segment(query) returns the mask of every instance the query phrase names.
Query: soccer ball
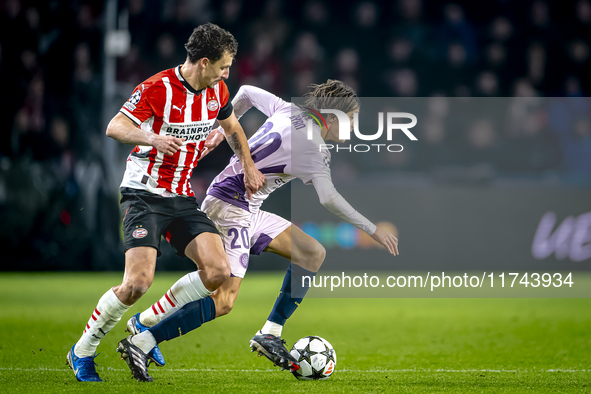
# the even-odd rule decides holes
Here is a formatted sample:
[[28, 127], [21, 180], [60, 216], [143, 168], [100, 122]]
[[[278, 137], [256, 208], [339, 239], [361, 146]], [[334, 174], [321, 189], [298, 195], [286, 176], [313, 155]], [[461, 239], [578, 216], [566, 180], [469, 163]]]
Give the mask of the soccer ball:
[[336, 352], [330, 343], [324, 339], [317, 336], [307, 336], [297, 341], [293, 346], [290, 353], [298, 362], [300, 368], [296, 371], [291, 371], [297, 379], [304, 380], [323, 380], [328, 379], [334, 371], [336, 366], [337, 360]]

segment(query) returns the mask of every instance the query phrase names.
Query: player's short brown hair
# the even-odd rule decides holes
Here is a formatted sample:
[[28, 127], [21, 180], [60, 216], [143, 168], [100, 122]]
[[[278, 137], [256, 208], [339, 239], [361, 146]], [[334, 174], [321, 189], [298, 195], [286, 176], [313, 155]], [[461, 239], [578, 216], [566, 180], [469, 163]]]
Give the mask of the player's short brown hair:
[[232, 34], [218, 26], [211, 23], [206, 23], [195, 28], [188, 41], [185, 45], [189, 62], [195, 63], [202, 58], [207, 58], [212, 62], [218, 61], [226, 52], [230, 54], [234, 57], [237, 51], [238, 43]]
[[360, 101], [355, 91], [350, 87], [341, 81], [328, 79], [326, 83], [320, 84], [313, 84], [309, 86], [310, 90], [303, 96], [307, 98], [304, 103], [304, 106], [318, 111], [322, 109], [336, 109], [346, 113], [360, 108]]

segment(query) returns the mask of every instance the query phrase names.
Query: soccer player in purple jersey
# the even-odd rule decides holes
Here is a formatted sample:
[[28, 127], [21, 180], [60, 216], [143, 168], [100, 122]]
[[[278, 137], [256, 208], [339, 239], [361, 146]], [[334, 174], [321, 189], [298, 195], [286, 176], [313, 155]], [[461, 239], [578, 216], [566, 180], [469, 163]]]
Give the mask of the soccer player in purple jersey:
[[[330, 114], [324, 117], [318, 112], [322, 109], [336, 109], [348, 114], [352, 124], [353, 114], [359, 110], [360, 102], [354, 91], [341, 81], [329, 80], [325, 83], [311, 86], [304, 108], [287, 102], [268, 92], [252, 86], [242, 86], [232, 103], [238, 118], [254, 106], [269, 118], [248, 142], [255, 165], [266, 177], [266, 184], [248, 200], [245, 196], [244, 171], [238, 158], [234, 156], [226, 168], [213, 180], [201, 207], [216, 225], [222, 237], [231, 267], [231, 277], [211, 296], [215, 305], [215, 317], [223, 316], [231, 311], [249, 262], [249, 254], [259, 254], [263, 251], [275, 253], [290, 260], [279, 295], [266, 322], [250, 341], [250, 347], [285, 369], [298, 370], [297, 361], [290, 355], [281, 338], [283, 326], [303, 300], [309, 286], [301, 278], [315, 276], [325, 258], [325, 250], [321, 244], [285, 219], [260, 209], [261, 203], [276, 189], [296, 178], [313, 185], [322, 204], [336, 215], [364, 231], [394, 255], [398, 255], [398, 240], [394, 235], [378, 227], [355, 210], [336, 190], [331, 180], [329, 150], [322, 148], [326, 140], [339, 140], [339, 123], [335, 115]], [[169, 324], [172, 320], [183, 319], [183, 334], [201, 325], [204, 321], [195, 317], [201, 315], [204, 299], [188, 303], [181, 302], [183, 287], [175, 284], [158, 302], [128, 322], [128, 327], [138, 323], [143, 327], [149, 327], [133, 337], [133, 343], [148, 354], [158, 343], [178, 336], [178, 324]], [[209, 137], [206, 146], [209, 152], [223, 140], [223, 129]], [[319, 124], [313, 126], [311, 137], [302, 126], [309, 117], [315, 117]]]

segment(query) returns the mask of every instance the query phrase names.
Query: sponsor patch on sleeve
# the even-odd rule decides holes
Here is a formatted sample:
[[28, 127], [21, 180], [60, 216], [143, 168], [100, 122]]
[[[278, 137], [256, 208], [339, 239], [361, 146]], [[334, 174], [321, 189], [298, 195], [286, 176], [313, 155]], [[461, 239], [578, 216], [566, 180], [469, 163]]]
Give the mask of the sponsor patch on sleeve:
[[128, 100], [130, 103], [135, 105], [136, 104], [140, 101], [141, 97], [141, 92], [140, 90], [136, 90], [131, 96], [129, 100]]
[[131, 102], [125, 102], [123, 106], [125, 108], [132, 112], [134, 111], [136, 107], [135, 105], [130, 103]]
[[136, 104], [138, 104], [141, 98], [141, 91], [138, 89], [132, 94], [128, 100], [123, 106], [131, 112], [133, 112], [136, 108]]

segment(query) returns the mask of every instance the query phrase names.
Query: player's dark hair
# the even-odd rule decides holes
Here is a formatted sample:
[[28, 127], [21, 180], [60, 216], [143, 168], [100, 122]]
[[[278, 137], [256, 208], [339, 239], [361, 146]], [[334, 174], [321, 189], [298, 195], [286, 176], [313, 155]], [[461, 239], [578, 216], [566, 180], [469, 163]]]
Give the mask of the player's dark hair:
[[195, 28], [188, 41], [185, 45], [188, 61], [194, 64], [201, 58], [207, 58], [212, 62], [217, 62], [226, 51], [234, 57], [237, 51], [238, 43], [232, 34], [216, 25], [211, 23], [206, 23]]
[[304, 104], [304, 106], [318, 111], [322, 109], [335, 109], [347, 113], [351, 111], [356, 110], [360, 107], [360, 101], [355, 91], [350, 87], [341, 81], [328, 79], [326, 83], [320, 84], [313, 84], [309, 86], [310, 90], [303, 96], [307, 98]]

